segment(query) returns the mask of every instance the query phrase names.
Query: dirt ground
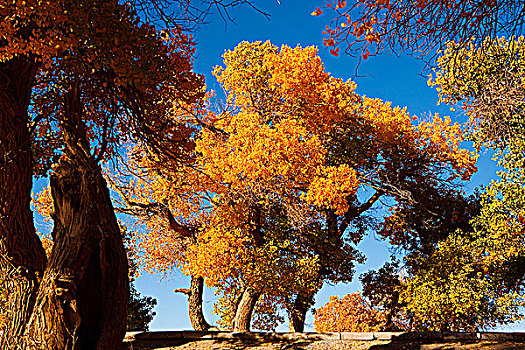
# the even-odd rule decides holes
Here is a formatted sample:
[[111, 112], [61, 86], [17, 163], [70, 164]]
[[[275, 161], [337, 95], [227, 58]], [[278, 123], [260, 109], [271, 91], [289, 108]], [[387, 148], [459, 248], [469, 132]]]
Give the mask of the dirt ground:
[[423, 344], [415, 342], [408, 342], [404, 343], [398, 342], [392, 343], [388, 341], [379, 341], [353, 342], [337, 340], [323, 341], [269, 342], [253, 342], [237, 340], [201, 340], [174, 347], [155, 348], [155, 350], [238, 350], [246, 349], [249, 350], [276, 350], [280, 349], [301, 350], [525, 350], [525, 343], [484, 341], [472, 343], [465, 342], [443, 343]]

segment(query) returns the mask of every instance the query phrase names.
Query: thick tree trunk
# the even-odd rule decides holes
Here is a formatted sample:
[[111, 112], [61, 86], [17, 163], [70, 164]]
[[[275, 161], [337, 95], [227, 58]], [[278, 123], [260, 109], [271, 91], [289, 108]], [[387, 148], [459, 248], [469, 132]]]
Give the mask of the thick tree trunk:
[[258, 300], [261, 294], [260, 291], [255, 290], [252, 288], [248, 287], [244, 289], [244, 290], [237, 308], [234, 321], [234, 332], [249, 332], [250, 328], [253, 311]]
[[300, 291], [297, 295], [292, 308], [289, 313], [289, 332], [303, 332], [305, 322], [306, 314], [309, 309], [313, 304], [315, 292], [304, 292]]
[[173, 292], [179, 292], [188, 295], [189, 312], [189, 316], [192, 327], [197, 331], [205, 331], [211, 328], [211, 326], [207, 322], [204, 315], [202, 306], [203, 302], [203, 297], [204, 281], [203, 277], [191, 275], [191, 280], [190, 289], [177, 289]]
[[30, 209], [32, 182], [32, 160], [30, 135], [28, 128], [28, 109], [32, 88], [38, 67], [36, 63], [20, 58], [16, 58], [0, 65], [0, 272], [6, 280], [6, 288], [8, 292], [8, 304], [9, 315], [0, 349], [15, 348], [21, 339], [33, 308], [37, 288], [46, 264], [45, 252], [34, 228], [32, 213]]
[[189, 315], [192, 326], [195, 330], [200, 331], [207, 331], [210, 327], [205, 318], [202, 305], [203, 304], [203, 300], [204, 278], [197, 276], [192, 276], [191, 281], [189, 299]]
[[109, 192], [100, 168], [91, 155], [82, 118], [80, 99], [76, 88], [71, 88], [66, 100], [65, 117], [61, 124], [66, 146], [65, 153], [50, 180], [55, 212], [54, 217], [55, 226], [53, 231], [54, 245], [48, 265], [38, 292], [34, 310], [26, 331], [26, 349], [119, 349], [126, 330], [126, 311], [129, 294], [129, 287], [127, 271], [127, 259], [121, 235], [110, 199]]

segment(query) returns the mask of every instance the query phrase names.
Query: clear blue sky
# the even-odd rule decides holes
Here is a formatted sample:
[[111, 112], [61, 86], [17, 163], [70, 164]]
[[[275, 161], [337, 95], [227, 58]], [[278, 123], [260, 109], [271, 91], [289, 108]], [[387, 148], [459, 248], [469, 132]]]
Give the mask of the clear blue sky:
[[[195, 36], [197, 43], [196, 71], [205, 74], [208, 87], [217, 90], [221, 90], [210, 72], [215, 65], [221, 64], [222, 60], [221, 56], [225, 50], [232, 49], [241, 41], [269, 40], [276, 45], [302, 46], [315, 45], [320, 48], [320, 54], [327, 69], [333, 76], [345, 79], [352, 78], [355, 72], [356, 60], [343, 55], [336, 58], [330, 55], [322, 45], [322, 32], [328, 20], [328, 16], [313, 17], [309, 14], [323, 2], [318, 0], [280, 0], [280, 5], [274, 0], [260, 0], [255, 3], [272, 16], [269, 20], [247, 8], [232, 11], [231, 15], [235, 18], [235, 23], [226, 23], [218, 16], [209, 17], [210, 24], [200, 29]], [[436, 107], [437, 97], [436, 91], [426, 85], [427, 78], [420, 76], [423, 67], [423, 63], [410, 57], [400, 56], [385, 55], [375, 58], [371, 58], [361, 64], [359, 74], [366, 77], [356, 78], [359, 93], [391, 101], [394, 105], [407, 106], [410, 113], [420, 116], [436, 112], [445, 115], [452, 113], [444, 106]], [[151, 325], [151, 330], [167, 330], [192, 329], [188, 318], [187, 297], [181, 294], [174, 294], [172, 289], [189, 287], [189, 280], [177, 270], [161, 281], [161, 276], [142, 276], [135, 282], [141, 294], [155, 296], [159, 302], [156, 308], [157, 315]], [[356, 277], [362, 272], [380, 267], [389, 256], [388, 246], [372, 236], [367, 238], [358, 246], [367, 256], [367, 263], [358, 267]], [[466, 190], [471, 191], [480, 184], [488, 184], [495, 175], [496, 167], [487, 153], [479, 161], [479, 170]], [[319, 307], [327, 302], [329, 296], [335, 294], [341, 296], [359, 289], [359, 284], [357, 280], [349, 285], [325, 286], [317, 296], [315, 307]], [[216, 317], [211, 315], [212, 306], [217, 297], [209, 290], [205, 290], [205, 308], [208, 319], [213, 321]], [[313, 318], [309, 313], [306, 323], [306, 330], [312, 330]], [[281, 331], [287, 331], [287, 323], [277, 329]]]

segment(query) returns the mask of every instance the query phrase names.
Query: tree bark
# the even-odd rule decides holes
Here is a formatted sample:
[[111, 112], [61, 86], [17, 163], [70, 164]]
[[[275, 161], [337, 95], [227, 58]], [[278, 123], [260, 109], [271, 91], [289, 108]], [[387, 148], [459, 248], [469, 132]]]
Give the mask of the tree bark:
[[191, 280], [190, 289], [177, 289], [173, 292], [179, 292], [188, 295], [189, 312], [189, 316], [192, 327], [197, 331], [207, 331], [212, 327], [207, 322], [204, 315], [202, 306], [203, 300], [204, 278], [197, 276], [192, 275]]
[[0, 64], [0, 271], [6, 279], [6, 288], [8, 292], [7, 304], [9, 315], [0, 347], [4, 349], [15, 348], [21, 339], [33, 308], [36, 292], [46, 264], [45, 252], [35, 230], [30, 206], [32, 183], [32, 165], [31, 142], [28, 126], [28, 108], [38, 65], [22, 56]]
[[82, 115], [82, 108], [77, 87], [72, 87], [66, 96], [64, 120], [60, 121], [66, 147], [64, 153], [50, 180], [54, 209], [53, 248], [49, 262], [37, 295], [34, 311], [27, 327], [25, 345], [27, 349], [86, 349], [119, 349], [126, 330], [126, 311], [129, 295], [126, 254], [106, 183], [100, 168], [91, 154]]
[[234, 320], [234, 332], [249, 332], [250, 328], [253, 311], [258, 300], [261, 294], [261, 292], [247, 286], [244, 290], [237, 308]]
[[306, 314], [309, 309], [313, 304], [313, 300], [316, 292], [304, 292], [300, 291], [296, 297], [292, 308], [289, 313], [289, 332], [304, 332], [304, 326], [305, 322]]

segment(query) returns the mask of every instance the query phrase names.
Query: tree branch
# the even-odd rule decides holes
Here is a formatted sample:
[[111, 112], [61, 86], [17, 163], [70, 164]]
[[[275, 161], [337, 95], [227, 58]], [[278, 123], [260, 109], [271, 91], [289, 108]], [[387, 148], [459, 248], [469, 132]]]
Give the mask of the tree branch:
[[358, 207], [354, 207], [350, 208], [346, 213], [345, 211], [344, 217], [338, 229], [340, 234], [342, 235], [352, 221], [363, 213], [371, 208], [379, 198], [385, 194], [385, 191], [381, 190], [377, 190], [372, 197], [371, 197], [364, 203]]
[[181, 293], [186, 295], [189, 296], [191, 295], [191, 290], [187, 288], [178, 288], [173, 290], [174, 293]]

